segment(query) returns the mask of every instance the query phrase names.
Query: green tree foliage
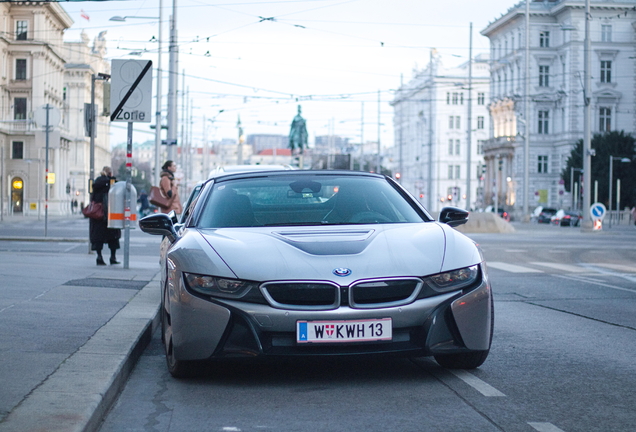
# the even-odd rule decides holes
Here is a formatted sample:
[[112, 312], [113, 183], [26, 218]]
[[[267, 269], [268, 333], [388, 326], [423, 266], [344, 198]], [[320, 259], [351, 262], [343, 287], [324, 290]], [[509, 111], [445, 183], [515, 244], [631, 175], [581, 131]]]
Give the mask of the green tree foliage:
[[[618, 132], [614, 131], [602, 134], [595, 134], [592, 139], [591, 146], [595, 151], [596, 155], [592, 157], [591, 165], [592, 171], [591, 182], [593, 195], [594, 188], [594, 182], [598, 181], [598, 200], [607, 206], [609, 202], [609, 180], [610, 156], [630, 159], [631, 163], [624, 163], [617, 160], [613, 162], [613, 207], [616, 200], [616, 180], [621, 179], [621, 207], [631, 207], [636, 205], [636, 139], [630, 134], [626, 134], [622, 131]], [[581, 139], [575, 145], [568, 159], [567, 164], [561, 174], [566, 191], [570, 192], [570, 186], [571, 168], [583, 169], [583, 140]], [[579, 182], [580, 172], [574, 170], [574, 182]], [[591, 201], [595, 200], [592, 195]]]

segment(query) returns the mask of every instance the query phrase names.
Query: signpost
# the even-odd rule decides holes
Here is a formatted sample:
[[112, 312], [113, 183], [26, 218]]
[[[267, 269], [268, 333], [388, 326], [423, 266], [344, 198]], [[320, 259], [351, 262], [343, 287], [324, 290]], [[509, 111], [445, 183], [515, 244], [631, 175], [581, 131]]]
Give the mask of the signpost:
[[[54, 183], [54, 176], [52, 183], [49, 178], [49, 146], [50, 129], [58, 125], [61, 119], [60, 111], [55, 107], [49, 104], [47, 104], [37, 109], [34, 113], [34, 121], [40, 126], [44, 126], [45, 130], [45, 213], [44, 236], [46, 237], [48, 233], [48, 208], [49, 184]], [[55, 147], [59, 149], [59, 141]]]
[[127, 137], [126, 168], [126, 187], [124, 201], [124, 268], [129, 269], [130, 222], [131, 218], [132, 154], [132, 144], [133, 122], [151, 122], [152, 116], [152, 62], [143, 60], [113, 60], [111, 67], [111, 122], [128, 122]]
[[593, 222], [593, 230], [602, 230], [602, 222], [606, 214], [606, 210], [605, 206], [601, 203], [596, 203], [592, 204], [590, 208], [590, 215]]

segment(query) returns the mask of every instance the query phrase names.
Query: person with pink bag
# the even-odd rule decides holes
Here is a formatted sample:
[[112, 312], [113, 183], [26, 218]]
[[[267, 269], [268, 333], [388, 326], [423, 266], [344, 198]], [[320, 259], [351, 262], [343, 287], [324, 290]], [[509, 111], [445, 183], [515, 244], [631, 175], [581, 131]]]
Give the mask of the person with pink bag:
[[94, 250], [97, 254], [96, 262], [98, 266], [106, 265], [102, 255], [103, 244], [107, 244], [110, 250], [110, 265], [121, 264], [117, 261], [116, 254], [116, 250], [120, 248], [121, 229], [108, 228], [107, 216], [108, 202], [108, 194], [111, 184], [114, 184], [116, 178], [112, 176], [112, 170], [109, 166], [104, 166], [99, 176], [94, 181], [92, 187], [91, 201], [98, 203], [102, 203], [104, 214], [100, 219], [89, 218], [89, 237], [91, 245], [91, 250]]
[[168, 206], [159, 205], [159, 208], [162, 213], [168, 213], [173, 210], [178, 214], [181, 214], [182, 208], [178, 192], [178, 188], [176, 184], [174, 174], [177, 168], [173, 160], [169, 160], [164, 163], [160, 177], [161, 177], [159, 187], [162, 195], [168, 198]]

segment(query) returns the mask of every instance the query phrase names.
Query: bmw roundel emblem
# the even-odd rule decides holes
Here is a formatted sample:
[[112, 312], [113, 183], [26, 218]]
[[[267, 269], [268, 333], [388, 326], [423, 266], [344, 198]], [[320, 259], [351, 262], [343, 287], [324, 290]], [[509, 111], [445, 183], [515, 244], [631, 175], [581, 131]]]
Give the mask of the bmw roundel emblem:
[[349, 275], [353, 272], [350, 269], [346, 268], [337, 268], [333, 270], [333, 274], [337, 276], [344, 277]]

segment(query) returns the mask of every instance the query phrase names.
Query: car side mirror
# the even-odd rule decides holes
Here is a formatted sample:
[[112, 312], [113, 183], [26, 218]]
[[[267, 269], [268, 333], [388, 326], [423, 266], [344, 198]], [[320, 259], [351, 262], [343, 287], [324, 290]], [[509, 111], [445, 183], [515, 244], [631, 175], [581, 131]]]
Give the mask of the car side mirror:
[[454, 207], [444, 207], [441, 211], [438, 219], [440, 223], [444, 223], [452, 227], [455, 227], [464, 224], [468, 221], [470, 212]]
[[164, 235], [168, 237], [171, 242], [175, 241], [177, 237], [176, 231], [173, 222], [173, 218], [168, 214], [158, 213], [156, 214], [152, 214], [139, 220], [139, 227], [144, 232], [153, 235]]

